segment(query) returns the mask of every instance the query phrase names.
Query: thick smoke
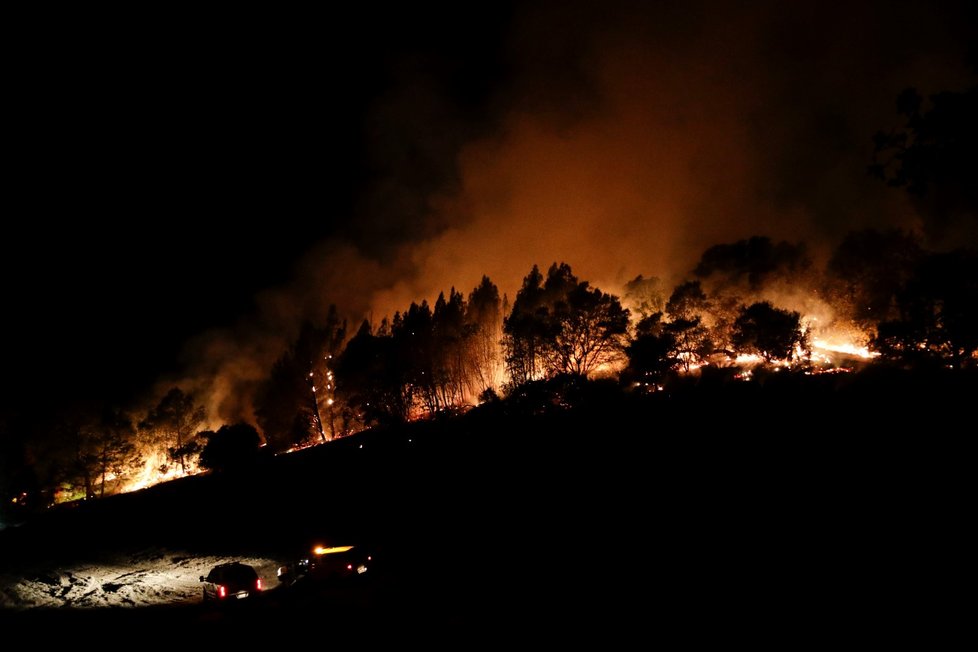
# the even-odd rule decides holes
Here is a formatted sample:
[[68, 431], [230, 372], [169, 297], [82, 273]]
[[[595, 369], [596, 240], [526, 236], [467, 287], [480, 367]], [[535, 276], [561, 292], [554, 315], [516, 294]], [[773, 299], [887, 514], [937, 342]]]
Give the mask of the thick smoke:
[[614, 293], [637, 274], [660, 276], [668, 285], [687, 276], [706, 247], [759, 234], [776, 240], [805, 241], [820, 258], [849, 230], [874, 226], [918, 227], [918, 219], [903, 194], [866, 177], [874, 131], [899, 124], [893, 101], [902, 88], [915, 84], [924, 94], [965, 85], [964, 39], [956, 38], [955, 25], [968, 24], [956, 7], [938, 13], [917, 2], [894, 7], [880, 1], [831, 13], [819, 5], [788, 11], [781, 2], [719, 8], [694, 3], [678, 8], [648, 7], [649, 3], [538, 4], [516, 16], [503, 51], [507, 71], [489, 101], [493, 115], [453, 114], [451, 105], [415, 66], [374, 109], [382, 128], [374, 152], [387, 157], [409, 148], [429, 154], [423, 180], [410, 158], [381, 165], [389, 172], [363, 204], [365, 213], [348, 239], [318, 244], [300, 265], [292, 286], [260, 297], [260, 311], [232, 332], [206, 334], [190, 346], [191, 378], [209, 393], [212, 416], [222, 420], [249, 414], [248, 388], [261, 378], [304, 318], [317, 318], [333, 302], [355, 324], [364, 317], [374, 320], [454, 286], [467, 293], [487, 273], [511, 298], [530, 266], [566, 260], [580, 277]]
[[441, 230], [398, 254], [399, 273], [374, 296], [374, 314], [387, 313], [453, 285], [469, 288], [486, 272], [511, 294], [532, 263], [569, 262], [580, 276], [614, 290], [639, 272], [673, 278], [687, 274], [705, 247], [758, 234], [794, 241], [805, 240], [821, 254], [850, 230], [872, 226], [916, 227], [918, 220], [903, 195], [866, 177], [874, 131], [895, 124], [894, 99], [903, 87], [916, 82], [926, 92], [964, 84], [964, 48], [938, 39], [950, 18], [904, 8], [898, 30], [886, 19], [894, 10], [878, 5], [835, 16], [812, 10], [786, 17], [776, 7], [712, 11], [694, 7], [672, 14], [603, 7], [600, 11], [568, 10], [564, 4], [525, 15], [514, 31], [513, 54], [519, 73], [493, 135], [463, 144], [456, 158], [459, 186], [430, 198], [428, 220]]

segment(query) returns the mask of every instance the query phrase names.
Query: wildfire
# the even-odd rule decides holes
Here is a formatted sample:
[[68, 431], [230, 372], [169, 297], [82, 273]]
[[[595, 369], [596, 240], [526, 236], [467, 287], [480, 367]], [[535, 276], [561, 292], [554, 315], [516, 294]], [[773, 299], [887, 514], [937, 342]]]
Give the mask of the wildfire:
[[119, 493], [126, 493], [141, 490], [160, 483], [194, 474], [199, 472], [195, 465], [188, 465], [187, 473], [181, 473], [180, 468], [169, 460], [165, 452], [153, 450], [147, 447], [143, 453], [143, 463], [141, 467], [128, 474], [119, 487]]
[[738, 354], [734, 361], [737, 366], [755, 366], [763, 363], [764, 359], [760, 356], [755, 354]]
[[818, 350], [839, 353], [868, 360], [878, 357], [879, 353], [870, 351], [867, 346], [859, 346], [853, 343], [849, 342], [829, 341], [816, 338], [812, 342], [813, 349]]

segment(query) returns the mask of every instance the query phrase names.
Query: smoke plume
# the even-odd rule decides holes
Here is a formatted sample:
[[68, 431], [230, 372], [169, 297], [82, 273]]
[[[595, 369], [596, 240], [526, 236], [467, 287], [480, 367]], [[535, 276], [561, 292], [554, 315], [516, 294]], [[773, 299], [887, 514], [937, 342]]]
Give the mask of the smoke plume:
[[212, 417], [222, 420], [249, 415], [248, 388], [261, 379], [304, 319], [317, 319], [334, 302], [352, 323], [383, 317], [453, 286], [468, 293], [485, 273], [511, 298], [531, 265], [567, 261], [579, 277], [613, 293], [637, 274], [660, 276], [669, 285], [687, 276], [706, 247], [759, 234], [776, 240], [805, 241], [820, 258], [848, 231], [871, 226], [918, 227], [919, 219], [902, 193], [866, 177], [874, 131], [898, 124], [893, 101], [901, 89], [915, 84], [923, 93], [962, 86], [966, 82], [964, 40], [952, 37], [968, 23], [958, 4], [937, 13], [923, 4], [867, 3], [832, 12], [821, 5], [788, 10], [781, 2], [718, 7], [696, 2], [679, 7], [614, 2], [592, 7], [587, 3], [537, 3], [517, 14], [498, 53], [503, 70], [478, 110], [459, 106], [434, 74], [413, 65], [398, 66], [399, 81], [377, 104], [368, 123], [377, 127], [372, 151], [386, 175], [368, 190], [346, 236], [315, 245], [297, 268], [294, 283], [259, 297], [259, 310], [231, 330], [203, 335], [189, 346], [190, 378], [208, 394]]

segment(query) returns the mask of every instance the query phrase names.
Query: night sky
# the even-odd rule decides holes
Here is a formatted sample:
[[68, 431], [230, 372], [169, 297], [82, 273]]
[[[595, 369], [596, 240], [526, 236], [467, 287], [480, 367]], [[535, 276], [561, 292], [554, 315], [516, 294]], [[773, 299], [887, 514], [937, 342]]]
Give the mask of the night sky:
[[[430, 12], [362, 10], [318, 16], [132, 15], [120, 25], [118, 16], [50, 15], [25, 17], [17, 47], [5, 140], [8, 144], [8, 216], [2, 256], [3, 294], [4, 390], [14, 404], [26, 399], [49, 403], [50, 393], [131, 399], [160, 375], [179, 372], [183, 347], [192, 336], [254, 312], [256, 293], [289, 282], [297, 260], [318, 241], [337, 236], [368, 242], [371, 234], [353, 219], [367, 190], [389, 170], [371, 152], [371, 113], [394, 83], [399, 63], [408, 58], [436, 61], [444, 78], [475, 68], [474, 80], [456, 86], [440, 80], [440, 93], [464, 109], [481, 101], [490, 71], [484, 58], [493, 54], [505, 16], [493, 17], [468, 38], [440, 33]], [[440, 180], [433, 175], [424, 181], [426, 193]]]
[[827, 6], [753, 2], [747, 10], [719, 4], [593, 3], [526, 3], [517, 8], [499, 2], [462, 9], [368, 8], [316, 15], [88, 14], [24, 16], [16, 26], [6, 84], [5, 148], [9, 165], [3, 255], [3, 409], [57, 405], [67, 396], [132, 402], [162, 378], [193, 374], [215, 341], [226, 342], [212, 371], [248, 350], [264, 363], [297, 322], [335, 300], [351, 318], [382, 314], [455, 284], [467, 291], [487, 272], [509, 293], [532, 264], [567, 259], [582, 276], [608, 286], [639, 274], [682, 274], [705, 246], [755, 234], [830, 243], [852, 228], [893, 224], [915, 229], [921, 221], [901, 194], [864, 176], [874, 131], [899, 124], [894, 97], [908, 85], [927, 93], [961, 88], [974, 79], [965, 62], [976, 24], [965, 3], [876, 2]]

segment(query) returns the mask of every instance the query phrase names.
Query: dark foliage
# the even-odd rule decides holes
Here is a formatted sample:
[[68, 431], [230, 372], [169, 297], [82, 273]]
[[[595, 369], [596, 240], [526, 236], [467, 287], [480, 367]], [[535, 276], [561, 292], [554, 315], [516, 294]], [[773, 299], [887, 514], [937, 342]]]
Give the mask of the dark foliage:
[[746, 281], [750, 289], [757, 289], [776, 278], [788, 279], [810, 269], [811, 263], [804, 245], [785, 242], [774, 243], [767, 237], [757, 236], [730, 244], [722, 244], [711, 247], [704, 252], [694, 272], [698, 277], [715, 279], [721, 284], [738, 284]]
[[258, 458], [258, 454], [261, 441], [260, 435], [253, 426], [243, 423], [229, 425], [225, 425], [215, 432], [206, 432], [201, 435], [207, 440], [200, 455], [200, 465], [205, 468], [216, 471], [232, 471], [244, 469], [254, 464]]
[[978, 160], [975, 154], [978, 147], [978, 84], [959, 92], [946, 91], [930, 96], [927, 101], [914, 89], [910, 88], [900, 94], [896, 102], [897, 112], [906, 119], [902, 127], [886, 132], [878, 132], [874, 138], [874, 156], [869, 172], [892, 186], [905, 188], [917, 201], [928, 221], [931, 232], [939, 237], [961, 231], [972, 236], [978, 234]]
[[759, 355], [769, 362], [775, 359], [791, 359], [795, 346], [803, 344], [803, 336], [800, 326], [800, 316], [797, 312], [778, 309], [769, 302], [759, 302], [743, 308], [734, 325], [733, 338], [734, 344], [742, 351]]

